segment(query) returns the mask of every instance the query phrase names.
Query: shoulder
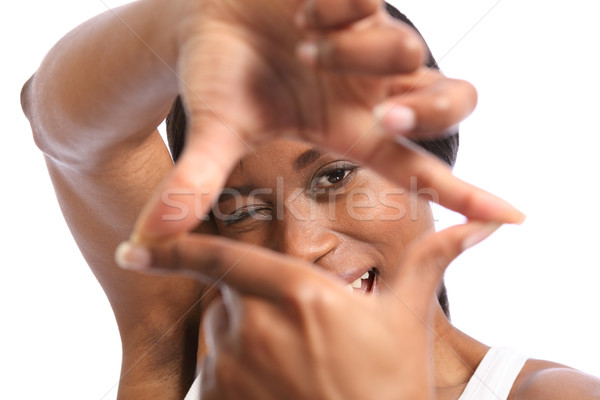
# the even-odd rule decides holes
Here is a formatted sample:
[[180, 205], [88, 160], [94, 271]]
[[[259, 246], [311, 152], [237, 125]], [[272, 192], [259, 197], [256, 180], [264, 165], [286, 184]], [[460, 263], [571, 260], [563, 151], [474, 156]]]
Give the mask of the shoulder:
[[600, 400], [600, 379], [572, 368], [556, 363], [550, 361], [530, 359], [526, 363], [516, 380], [508, 400]]

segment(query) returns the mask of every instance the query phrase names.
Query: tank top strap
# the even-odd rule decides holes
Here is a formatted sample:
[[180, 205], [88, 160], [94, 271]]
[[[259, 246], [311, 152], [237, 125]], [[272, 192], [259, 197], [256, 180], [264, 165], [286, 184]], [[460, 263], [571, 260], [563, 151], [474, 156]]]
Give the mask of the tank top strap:
[[200, 389], [201, 373], [198, 373], [193, 383], [184, 399], [185, 400], [200, 400]]
[[467, 385], [459, 400], [506, 400], [516, 379], [528, 358], [516, 349], [501, 347], [492, 347], [486, 354], [474, 373]]
[[[514, 349], [501, 347], [493, 347], [488, 351], [476, 370], [459, 399], [460, 400], [506, 400], [515, 381], [527, 359], [520, 351]], [[200, 391], [200, 375], [198, 375], [184, 400], [198, 400]]]

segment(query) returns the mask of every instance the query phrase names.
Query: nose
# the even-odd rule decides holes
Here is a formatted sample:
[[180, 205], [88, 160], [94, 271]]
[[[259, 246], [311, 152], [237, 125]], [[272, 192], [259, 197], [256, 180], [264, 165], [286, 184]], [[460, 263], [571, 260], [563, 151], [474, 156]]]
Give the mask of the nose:
[[325, 259], [328, 254], [332, 254], [340, 243], [339, 236], [328, 226], [327, 221], [320, 218], [300, 218], [296, 215], [286, 215], [283, 220], [278, 222], [278, 228], [275, 233], [276, 237], [274, 241], [276, 251], [298, 258], [305, 260], [314, 264], [321, 264], [325, 265]]

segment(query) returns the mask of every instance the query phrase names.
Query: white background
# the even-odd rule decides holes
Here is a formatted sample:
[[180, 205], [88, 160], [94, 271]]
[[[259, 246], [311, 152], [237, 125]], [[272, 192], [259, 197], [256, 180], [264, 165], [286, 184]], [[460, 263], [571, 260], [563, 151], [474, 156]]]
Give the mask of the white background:
[[[598, 185], [598, 92], [600, 88], [598, 42], [600, 31], [597, 2], [586, 0], [559, 1], [521, 0], [418, 0], [394, 2], [411, 18], [424, 35], [446, 74], [472, 81], [480, 92], [479, 109], [462, 125], [461, 148], [456, 174], [509, 200], [527, 213], [529, 219], [521, 227], [504, 227], [496, 235], [458, 260], [446, 275], [453, 317], [459, 327], [487, 344], [518, 346], [534, 357], [552, 359], [600, 376], [600, 325], [598, 321], [599, 244]], [[3, 141], [0, 160], [2, 229], [0, 295], [1, 316], [0, 343], [0, 399], [115, 399], [120, 365], [120, 341], [108, 302], [78, 251], [61, 216], [44, 165], [19, 106], [19, 89], [51, 46], [72, 27], [107, 8], [100, 0], [21, 0], [3, 4], [1, 31], [1, 100]], [[441, 227], [462, 220], [455, 215], [438, 212]]]

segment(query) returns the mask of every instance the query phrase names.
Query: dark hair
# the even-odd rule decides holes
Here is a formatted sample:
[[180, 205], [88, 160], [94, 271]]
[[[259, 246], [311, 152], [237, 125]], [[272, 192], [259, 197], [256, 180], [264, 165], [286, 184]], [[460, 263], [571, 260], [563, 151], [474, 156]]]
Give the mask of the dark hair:
[[[174, 161], [177, 161], [183, 149], [185, 143], [186, 115], [180, 96], [178, 96], [175, 101], [166, 119], [166, 125], [168, 144]], [[459, 138], [458, 129], [456, 132], [448, 136], [439, 139], [415, 141], [418, 145], [435, 155], [452, 167], [455, 162], [458, 150], [459, 142]], [[389, 15], [407, 24], [421, 35], [418, 30], [410, 20], [402, 13], [393, 6], [386, 2], [385, 7]], [[445, 314], [449, 317], [449, 307], [446, 286], [442, 283], [440, 290], [438, 294], [438, 299]], [[427, 66], [434, 69], [439, 70], [437, 63], [428, 47], [427, 49], [428, 53]]]
[[[459, 138], [458, 127], [456, 131], [449, 135], [439, 139], [415, 141], [420, 146], [438, 157], [450, 166], [454, 166], [456, 160], [459, 144]], [[438, 292], [438, 301], [445, 315], [450, 319], [449, 301], [445, 284], [443, 280]], [[422, 37], [419, 31], [414, 25], [406, 16], [393, 6], [386, 2], [385, 7], [389, 15], [405, 23], [414, 29]], [[428, 55], [426, 65], [431, 68], [439, 70], [438, 64], [426, 43]]]

